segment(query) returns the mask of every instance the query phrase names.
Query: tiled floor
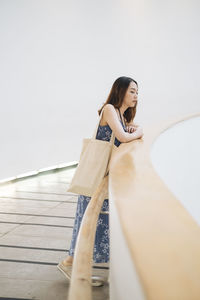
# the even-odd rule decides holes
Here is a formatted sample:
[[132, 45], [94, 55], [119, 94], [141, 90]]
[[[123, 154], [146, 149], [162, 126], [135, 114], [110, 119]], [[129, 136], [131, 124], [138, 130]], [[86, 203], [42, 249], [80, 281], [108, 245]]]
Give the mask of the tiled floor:
[[[74, 168], [66, 168], [61, 171], [49, 173], [28, 178], [9, 185], [0, 187], [0, 299], [25, 299], [58, 300], [67, 299], [69, 283], [65, 277], [57, 270], [56, 265], [67, 255], [71, 237], [76, 207], [77, 197], [72, 194], [66, 192], [67, 187], [75, 170]], [[93, 288], [93, 300], [105, 300], [109, 299], [109, 288], [107, 283], [102, 287]], [[93, 274], [106, 276], [108, 272], [108, 264], [99, 264], [94, 266], [93, 270]]]

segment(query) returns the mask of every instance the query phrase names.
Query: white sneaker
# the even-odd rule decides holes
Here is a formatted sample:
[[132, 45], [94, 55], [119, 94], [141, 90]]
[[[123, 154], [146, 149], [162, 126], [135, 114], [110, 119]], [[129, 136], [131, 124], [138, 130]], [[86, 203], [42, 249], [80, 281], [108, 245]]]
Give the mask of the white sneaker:
[[70, 280], [71, 279], [72, 265], [68, 265], [66, 266], [61, 263], [63, 262], [60, 262], [57, 266], [57, 267], [64, 275], [65, 276]]
[[97, 276], [92, 276], [91, 280], [91, 284], [94, 288], [95, 287], [103, 286], [105, 281], [104, 278]]
[[[68, 265], [66, 266], [62, 264], [64, 263], [60, 262], [57, 266], [58, 270], [62, 272], [62, 273], [66, 278], [70, 280], [71, 279], [72, 265]], [[103, 286], [103, 285], [105, 281], [105, 279], [101, 277], [97, 276], [92, 276], [91, 281], [91, 285], [95, 287]]]

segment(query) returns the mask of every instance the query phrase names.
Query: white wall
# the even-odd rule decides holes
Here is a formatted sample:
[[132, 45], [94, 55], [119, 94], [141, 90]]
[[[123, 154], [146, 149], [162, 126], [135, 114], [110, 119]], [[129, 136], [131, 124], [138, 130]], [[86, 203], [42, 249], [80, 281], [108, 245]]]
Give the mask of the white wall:
[[199, 138], [200, 126], [200, 117], [194, 117], [184, 121], [180, 122], [166, 130], [155, 140], [151, 150], [151, 158], [154, 168], [167, 186], [179, 200], [200, 226], [200, 205], [199, 201], [200, 197], [199, 175], [200, 171], [200, 142]]
[[[142, 125], [153, 122], [154, 114], [158, 114], [161, 119], [168, 119], [166, 108], [171, 107], [171, 117], [181, 113], [192, 113], [200, 110], [199, 71], [199, 58], [200, 48], [199, 27], [200, 23], [199, 14], [200, 2], [195, 0], [171, 0], [167, 1], [145, 0], [92, 1], [62, 0], [54, 1], [40, 0], [0, 0], [0, 99], [1, 103], [0, 118], [0, 179], [36, 169], [74, 160], [78, 160], [81, 146], [82, 138], [92, 134], [97, 120], [97, 110], [105, 100], [113, 82], [119, 76], [131, 76], [139, 82], [139, 103], [136, 121]], [[162, 112], [158, 108], [157, 103], [161, 104]]]

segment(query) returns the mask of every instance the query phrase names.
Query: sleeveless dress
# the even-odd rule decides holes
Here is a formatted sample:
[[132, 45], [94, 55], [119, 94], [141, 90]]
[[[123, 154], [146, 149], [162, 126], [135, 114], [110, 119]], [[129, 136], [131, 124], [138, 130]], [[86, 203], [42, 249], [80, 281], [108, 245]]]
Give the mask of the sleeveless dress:
[[[97, 222], [97, 226], [94, 246], [93, 255], [93, 261], [96, 263], [100, 263], [109, 262], [109, 214], [100, 214]], [[73, 230], [71, 244], [70, 243], [69, 255], [72, 256], [74, 255], [75, 245], [76, 245], [76, 241], [81, 223], [84, 213], [91, 198], [87, 196], [83, 195], [79, 195], [77, 204], [76, 213]], [[107, 141], [110, 141], [112, 131], [109, 125], [99, 125], [97, 132], [96, 139]], [[108, 199], [104, 199], [101, 211], [109, 211], [109, 206]], [[122, 143], [115, 138], [114, 144], [118, 147]], [[126, 131], [124, 125], [120, 119], [120, 122], [125, 132]]]

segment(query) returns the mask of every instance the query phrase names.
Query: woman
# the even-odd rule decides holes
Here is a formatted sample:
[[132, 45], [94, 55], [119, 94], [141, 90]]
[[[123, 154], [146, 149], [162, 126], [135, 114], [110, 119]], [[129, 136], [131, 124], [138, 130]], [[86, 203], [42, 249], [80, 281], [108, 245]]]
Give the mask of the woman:
[[[103, 108], [102, 117], [100, 121], [97, 133], [96, 138], [105, 141], [109, 141], [111, 136], [112, 130], [115, 136], [114, 144], [118, 147], [121, 143], [125, 143], [143, 137], [143, 132], [141, 127], [133, 123], [136, 112], [138, 97], [138, 85], [136, 81], [131, 78], [122, 76], [114, 82], [106, 102], [105, 103], [98, 112], [100, 114]], [[109, 218], [108, 214], [100, 214], [98, 219], [95, 240], [93, 255], [93, 259], [95, 263], [104, 263], [109, 261]], [[83, 195], [79, 195], [78, 200], [75, 220], [73, 230], [72, 238], [68, 256], [63, 261], [58, 264], [58, 268], [66, 277], [70, 279], [71, 273], [70, 275], [72, 265], [75, 246], [81, 222], [87, 205], [91, 198]], [[105, 199], [102, 207], [102, 211], [108, 211], [109, 209], [108, 199]], [[98, 282], [92, 280], [92, 285], [97, 286]]]

